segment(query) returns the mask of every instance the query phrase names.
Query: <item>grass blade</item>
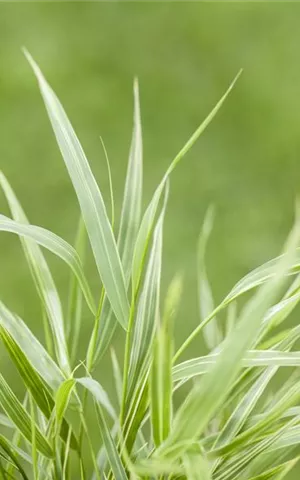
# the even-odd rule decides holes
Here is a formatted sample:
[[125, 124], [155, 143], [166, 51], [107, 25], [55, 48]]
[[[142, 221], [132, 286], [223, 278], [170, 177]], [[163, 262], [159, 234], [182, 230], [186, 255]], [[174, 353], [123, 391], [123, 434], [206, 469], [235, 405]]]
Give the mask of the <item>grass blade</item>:
[[27, 224], [23, 224], [8, 218], [0, 214], [0, 231], [10, 232], [26, 238], [33, 241], [47, 249], [63, 260], [71, 269], [75, 275], [81, 288], [87, 303], [92, 313], [95, 315], [96, 311], [94, 300], [87, 282], [79, 256], [74, 248], [61, 238], [52, 232], [40, 227]]
[[[128, 288], [132, 267], [133, 255], [134, 247], [140, 222], [142, 201], [142, 183], [143, 169], [142, 146], [142, 134], [138, 83], [136, 79], [134, 82], [134, 108], [133, 129], [127, 171], [122, 206], [120, 227], [118, 237], [118, 245], [125, 278], [126, 287]], [[117, 325], [112, 311], [106, 298], [105, 298], [100, 320], [100, 326], [98, 336], [96, 359], [98, 360], [104, 353], [109, 344]]]
[[[167, 453], [172, 456], [186, 450], [185, 440], [192, 442], [201, 434], [214, 413], [227, 396], [228, 392], [240, 369], [242, 359], [246, 351], [254, 340], [263, 317], [281, 289], [286, 274], [293, 260], [294, 253], [299, 237], [300, 223], [297, 221], [288, 241], [287, 253], [283, 255], [277, 266], [275, 277], [260, 289], [243, 310], [238, 324], [224, 342], [224, 346], [216, 363], [211, 370], [202, 380], [199, 385], [195, 386], [179, 410], [174, 420], [174, 427], [167, 441], [161, 451], [162, 455]], [[199, 419], [196, 423], [195, 418]]]
[[[20, 240], [35, 284], [50, 323], [55, 343], [56, 353], [59, 365], [64, 372], [69, 373], [70, 369], [66, 342], [64, 330], [64, 324], [62, 310], [60, 301], [55, 284], [48, 266], [40, 249], [36, 243], [26, 239]], [[4, 175], [0, 171], [0, 184], [3, 190], [9, 205], [13, 218], [20, 223], [28, 224], [28, 221], [19, 202]]]
[[[32, 421], [29, 415], [17, 398], [10, 388], [2, 375], [0, 373], [0, 403], [3, 409], [25, 438], [31, 443], [32, 439]], [[36, 447], [43, 455], [47, 457], [52, 458], [53, 454], [52, 449], [47, 440], [36, 426]]]
[[167, 295], [162, 325], [159, 327], [154, 344], [153, 361], [151, 369], [150, 382], [150, 402], [151, 418], [152, 434], [155, 445], [158, 446], [168, 437], [170, 431], [172, 420], [172, 370], [173, 348], [173, 318], [176, 311], [181, 293], [181, 279], [176, 276], [169, 288]]
[[[201, 321], [205, 320], [214, 310], [214, 303], [211, 288], [207, 277], [205, 261], [206, 250], [206, 246], [212, 231], [214, 216], [214, 210], [211, 206], [207, 211], [204, 221], [198, 244], [198, 281], [199, 303], [199, 308]], [[212, 318], [210, 322], [203, 328], [203, 333], [205, 341], [209, 349], [212, 350], [218, 346], [221, 343], [222, 337], [216, 318]]]
[[78, 199], [98, 270], [111, 305], [118, 321], [126, 330], [128, 320], [129, 308], [123, 271], [113, 232], [109, 220], [102, 196], [85, 155], [77, 137], [60, 102], [44, 78], [39, 68], [27, 51], [24, 52], [36, 76], [55, 135]]
[[193, 134], [173, 160], [167, 170], [155, 192], [149, 205], [143, 217], [139, 230], [135, 246], [132, 270], [132, 277], [133, 291], [136, 291], [139, 285], [143, 267], [143, 265], [155, 218], [159, 203], [164, 189], [170, 175], [174, 169], [202, 134], [213, 119], [225, 101], [241, 73], [241, 70], [233, 81], [228, 89], [210, 113]]

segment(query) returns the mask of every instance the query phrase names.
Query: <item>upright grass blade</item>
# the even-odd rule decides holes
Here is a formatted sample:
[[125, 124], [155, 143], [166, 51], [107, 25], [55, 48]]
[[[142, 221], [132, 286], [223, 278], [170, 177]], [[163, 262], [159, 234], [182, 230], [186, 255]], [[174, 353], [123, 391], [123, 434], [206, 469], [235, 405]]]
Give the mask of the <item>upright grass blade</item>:
[[173, 160], [168, 168], [159, 185], [156, 189], [151, 201], [143, 217], [136, 241], [133, 260], [132, 273], [132, 283], [134, 292], [137, 290], [142, 273], [144, 261], [156, 214], [162, 193], [170, 175], [174, 169], [198, 139], [213, 119], [223, 104], [236, 82], [241, 73], [241, 70], [231, 84], [226, 92], [203, 122], [199, 126], [183, 147]]
[[287, 251], [278, 263], [275, 275], [272, 280], [262, 287], [248, 303], [243, 311], [236, 327], [226, 340], [217, 362], [211, 370], [202, 380], [199, 385], [194, 387], [183, 404], [179, 409], [174, 420], [173, 429], [168, 439], [157, 454], [175, 456], [187, 449], [186, 442], [191, 443], [198, 438], [215, 412], [225, 399], [232, 384], [236, 378], [241, 366], [241, 361], [245, 352], [251, 345], [255, 338], [263, 317], [282, 287], [286, 273], [289, 269], [294, 259], [294, 252], [299, 240], [300, 222], [297, 221], [287, 244]]
[[[128, 288], [131, 274], [134, 247], [140, 222], [142, 203], [142, 183], [143, 171], [142, 132], [140, 112], [140, 106], [138, 82], [135, 78], [134, 85], [134, 106], [133, 129], [127, 171], [122, 205], [120, 229], [118, 235], [118, 245], [125, 278], [126, 287]], [[97, 361], [102, 356], [110, 342], [116, 327], [117, 323], [112, 311], [106, 298], [105, 298], [101, 314], [96, 357]]]
[[129, 308], [125, 284], [124, 274], [114, 236], [104, 203], [102, 196], [83, 150], [62, 106], [54, 93], [44, 78], [39, 68], [27, 51], [24, 52], [36, 76], [55, 135], [78, 199], [98, 270], [109, 300], [117, 319], [123, 327], [127, 328]]
[[75, 387], [76, 383], [82, 385], [86, 390], [92, 394], [96, 405], [97, 416], [101, 437], [106, 450], [107, 456], [116, 480], [124, 480], [128, 478], [120, 458], [119, 453], [108, 428], [102, 408], [103, 407], [107, 410], [112, 417], [116, 420], [116, 415], [107, 395], [99, 383], [88, 377], [82, 377], [84, 378], [70, 379], [65, 381], [60, 388], [56, 400], [56, 410], [58, 418], [62, 418], [63, 413], [67, 407], [72, 389]]
[[[208, 241], [212, 230], [214, 217], [214, 210], [212, 206], [207, 211], [204, 221], [198, 244], [198, 284], [199, 304], [199, 308], [201, 321], [205, 320], [214, 310], [214, 303], [211, 288], [207, 277], [205, 261], [206, 247]], [[213, 318], [203, 329], [203, 333], [205, 341], [209, 349], [212, 350], [220, 344], [222, 339], [221, 331], [218, 326], [217, 319]]]
[[[70, 355], [72, 364], [74, 363], [76, 356], [81, 326], [82, 314], [82, 291], [75, 275], [71, 273], [69, 288], [67, 321], [67, 337], [70, 342], [71, 339], [71, 348]], [[75, 249], [84, 263], [85, 256], [86, 238], [86, 231], [84, 223], [80, 215], [80, 218], [77, 230], [75, 242]]]
[[134, 323], [133, 329], [129, 370], [129, 397], [131, 389], [136, 383], [145, 362], [149, 362], [155, 330], [159, 320], [159, 300], [162, 254], [162, 244], [163, 226], [166, 203], [158, 220], [154, 233], [153, 242], [145, 275], [145, 278], [138, 305], [136, 317]]
[[75, 249], [64, 240], [57, 235], [50, 231], [40, 227], [21, 223], [10, 219], [0, 214], [0, 231], [10, 232], [33, 241], [47, 249], [63, 260], [71, 269], [75, 275], [81, 288], [87, 303], [92, 313], [95, 315], [96, 311], [94, 300], [84, 273], [80, 258]]
[[38, 455], [36, 441], [36, 428], [35, 411], [35, 407], [33, 399], [31, 395], [29, 395], [30, 410], [31, 420], [31, 428], [32, 436], [31, 443], [32, 449], [31, 449], [33, 477], [34, 480], [38, 480]]
[[[60, 301], [55, 284], [48, 266], [42, 253], [38, 245], [25, 237], [21, 242], [35, 284], [50, 323], [54, 339], [56, 353], [59, 364], [62, 370], [68, 374], [70, 370], [67, 347], [66, 343], [62, 310]], [[28, 221], [14, 193], [4, 175], [0, 171], [0, 184], [3, 190], [9, 205], [13, 217], [16, 221], [26, 225]]]
[[[32, 441], [32, 421], [29, 415], [17, 398], [10, 388], [2, 375], [0, 373], [0, 404], [5, 412], [25, 438], [31, 443]], [[44, 456], [52, 458], [53, 454], [52, 449], [47, 440], [39, 430], [36, 426], [36, 447]]]
[[172, 369], [173, 347], [173, 317], [176, 311], [181, 293], [181, 279], [176, 276], [169, 288], [166, 299], [163, 320], [157, 332], [153, 350], [150, 380], [150, 402], [151, 418], [152, 434], [155, 445], [158, 446], [168, 437], [170, 431], [172, 420]]

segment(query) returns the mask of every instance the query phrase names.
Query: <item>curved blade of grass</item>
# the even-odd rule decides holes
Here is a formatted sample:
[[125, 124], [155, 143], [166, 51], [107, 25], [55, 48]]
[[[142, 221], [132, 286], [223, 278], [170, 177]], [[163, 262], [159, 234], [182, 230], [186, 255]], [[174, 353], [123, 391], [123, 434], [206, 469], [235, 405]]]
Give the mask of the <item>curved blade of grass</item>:
[[283, 284], [286, 274], [294, 260], [294, 251], [299, 240], [300, 222], [297, 221], [287, 244], [287, 252], [278, 263], [275, 276], [257, 292], [255, 296], [247, 303], [240, 317], [238, 324], [224, 342], [223, 348], [217, 361], [208, 374], [204, 376], [200, 384], [194, 387], [183, 404], [179, 409], [174, 420], [174, 427], [168, 439], [161, 450], [161, 455], [167, 454], [172, 456], [186, 450], [186, 446], [181, 445], [186, 440], [192, 442], [198, 438], [217, 409], [225, 399], [240, 370], [243, 356], [254, 340], [266, 312], [272, 304]]
[[[121, 221], [117, 241], [124, 273], [126, 286], [128, 289], [131, 273], [134, 247], [140, 222], [142, 203], [142, 185], [143, 169], [142, 134], [138, 83], [136, 79], [134, 82], [134, 104], [133, 129], [127, 171], [123, 199], [121, 215]], [[116, 320], [111, 309], [106, 297], [101, 314], [97, 345], [96, 360], [99, 360], [106, 350], [111, 340], [117, 325]]]
[[[39, 408], [48, 420], [50, 418], [54, 407], [54, 399], [47, 385], [30, 363], [27, 358], [18, 345], [7, 331], [0, 325], [0, 336], [22, 379], [28, 390], [31, 394]], [[60, 431], [61, 437], [67, 442], [68, 430], [68, 426], [65, 419], [63, 419]], [[73, 449], [78, 450], [78, 442], [74, 435], [71, 436], [71, 445]]]
[[0, 325], [8, 332], [18, 345], [30, 362], [45, 381], [53, 390], [56, 390], [60, 384], [64, 379], [62, 372], [52, 358], [50, 357], [45, 349], [31, 332], [21, 318], [9, 311], [4, 304], [0, 301]]
[[[273, 350], [268, 351], [252, 350], [246, 353], [241, 362], [242, 367], [258, 367], [262, 366], [266, 367], [271, 365], [281, 367], [293, 367], [300, 366], [300, 351], [290, 352], [284, 352]], [[203, 374], [209, 372], [217, 362], [221, 354], [220, 353], [216, 353], [201, 357], [200, 357], [183, 362], [173, 367], [173, 380], [178, 381], [184, 379], [190, 379]]]
[[286, 476], [289, 472], [296, 464], [299, 460], [300, 456], [297, 457], [292, 459], [282, 464], [276, 466], [269, 470], [249, 479], [250, 480], [280, 480]]
[[144, 261], [156, 214], [162, 193], [170, 175], [174, 169], [198, 139], [213, 119], [223, 104], [236, 82], [241, 73], [241, 70], [231, 84], [226, 92], [203, 122], [199, 126], [183, 147], [173, 160], [167, 170], [155, 192], [149, 205], [143, 217], [139, 230], [135, 246], [132, 269], [132, 283], [134, 292], [137, 290], [141, 277]]
[[62, 106], [53, 91], [47, 83], [38, 66], [27, 51], [24, 52], [36, 76], [55, 135], [78, 199], [98, 270], [111, 305], [118, 321], [126, 330], [128, 320], [129, 308], [123, 271], [113, 232], [109, 220], [102, 196], [82, 148]]
[[2, 435], [0, 435], [0, 446], [2, 450], [6, 453], [14, 465], [15, 467], [19, 472], [23, 480], [29, 480], [27, 475], [21, 464], [18, 459], [18, 457], [15, 453], [13, 447], [9, 441]]
[[[64, 330], [64, 324], [62, 310], [60, 301], [55, 284], [48, 266], [40, 248], [36, 243], [24, 238], [21, 242], [33, 279], [50, 323], [54, 339], [56, 353], [59, 365], [64, 372], [69, 373], [70, 369], [66, 342]], [[29, 224], [24, 212], [13, 191], [4, 175], [0, 171], [0, 184], [3, 190], [9, 205], [13, 218], [17, 221], [24, 224]]]
[[176, 312], [181, 294], [182, 285], [180, 277], [175, 277], [171, 283], [166, 297], [163, 321], [157, 332], [153, 350], [152, 362], [150, 378], [150, 405], [152, 434], [155, 445], [158, 446], [168, 437], [171, 427], [173, 410], [172, 401], [172, 368], [173, 346], [173, 318]]
[[[214, 210], [212, 206], [208, 208], [206, 213], [198, 243], [198, 285], [199, 307], [201, 321], [205, 320], [214, 310], [214, 303], [211, 288], [207, 277], [205, 259], [207, 242], [208, 242], [213, 227], [214, 215]], [[218, 346], [221, 342], [222, 338], [221, 332], [218, 326], [217, 318], [212, 318], [210, 322], [203, 328], [203, 333], [205, 341], [209, 349], [212, 350]]]
[[[29, 415], [17, 398], [10, 388], [5, 380], [0, 373], [0, 403], [3, 409], [25, 438], [31, 443], [32, 439], [32, 432], [31, 419]], [[53, 455], [52, 449], [47, 440], [36, 426], [36, 446], [39, 451], [45, 456], [51, 458]]]
[[[235, 285], [231, 291], [221, 303], [198, 325], [181, 346], [176, 353], [174, 358], [174, 362], [178, 359], [195, 338], [218, 313], [228, 307], [242, 295], [270, 281], [275, 276], [275, 268], [276, 262], [279, 262], [282, 256], [275, 258], [251, 272]], [[270, 307], [266, 313], [260, 331], [257, 336], [257, 342], [261, 341], [263, 337], [270, 329], [283, 321], [295, 307], [299, 301], [299, 288], [291, 292], [289, 288], [289, 297], [285, 295], [283, 299], [274, 306]], [[300, 267], [300, 251], [298, 247], [295, 252], [295, 258], [286, 274], [287, 275], [297, 274]]]
[[8, 218], [0, 214], [0, 231], [10, 232], [26, 238], [33, 241], [47, 249], [63, 260], [71, 269], [75, 275], [82, 290], [88, 306], [93, 314], [96, 315], [96, 310], [94, 300], [84, 273], [80, 258], [75, 249], [60, 237], [52, 232], [41, 227], [27, 224], [23, 224]]
[[76, 383], [81, 385], [91, 393], [95, 401], [97, 414], [97, 418], [103, 443], [105, 447], [107, 455], [109, 461], [116, 480], [127, 480], [127, 476], [120, 457], [119, 453], [110, 433], [102, 409], [102, 405], [115, 421], [117, 417], [106, 393], [97, 381], [88, 377], [84, 377], [82, 378], [72, 379], [66, 380], [59, 390], [58, 395], [56, 399], [57, 403], [57, 412], [60, 413], [60, 417], [66, 409], [71, 392]]

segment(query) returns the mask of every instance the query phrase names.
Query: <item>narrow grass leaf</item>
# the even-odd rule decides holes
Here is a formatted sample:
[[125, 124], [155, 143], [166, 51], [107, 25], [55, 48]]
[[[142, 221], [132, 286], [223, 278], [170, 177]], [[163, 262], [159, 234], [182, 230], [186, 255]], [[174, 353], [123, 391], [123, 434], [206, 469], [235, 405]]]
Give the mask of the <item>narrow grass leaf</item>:
[[60, 237], [52, 232], [41, 227], [27, 224], [23, 224], [8, 218], [0, 214], [0, 231], [10, 232], [26, 238], [35, 242], [41, 246], [47, 249], [63, 260], [71, 269], [75, 275], [81, 288], [88, 306], [93, 314], [95, 315], [96, 311], [94, 300], [84, 273], [80, 258], [75, 249]]
[[159, 301], [162, 255], [163, 225], [168, 192], [166, 194], [163, 208], [156, 225], [153, 236], [153, 242], [148, 262], [143, 285], [138, 304], [136, 316], [134, 323], [132, 337], [131, 351], [129, 367], [129, 387], [128, 394], [130, 399], [131, 391], [137, 380], [144, 365], [150, 361], [150, 357], [155, 330], [159, 316]]
[[[68, 374], [70, 371], [69, 360], [65, 336], [62, 310], [60, 301], [54, 281], [46, 261], [41, 250], [37, 244], [26, 238], [20, 239], [35, 284], [50, 323], [53, 335], [58, 362], [62, 370]], [[0, 171], [0, 184], [3, 190], [9, 205], [14, 220], [25, 225], [28, 224], [27, 218], [18, 200], [4, 175]]]
[[62, 106], [53, 91], [47, 83], [39, 68], [27, 51], [24, 52], [37, 78], [49, 117], [61, 152], [74, 187], [85, 223], [99, 273], [111, 305], [118, 321], [126, 330], [128, 320], [129, 308], [123, 271], [112, 228], [107, 213], [102, 196], [82, 148]]
[[[0, 403], [3, 409], [25, 438], [31, 443], [32, 439], [32, 422], [31, 418], [10, 388], [5, 380], [1, 374], [0, 377]], [[53, 454], [52, 449], [47, 440], [39, 430], [36, 426], [36, 447], [44, 456], [52, 458]]]
[[56, 390], [64, 379], [63, 373], [38, 340], [31, 332], [23, 321], [15, 314], [9, 311], [5, 305], [0, 301], [0, 324], [4, 330], [8, 332], [18, 345], [35, 369], [52, 389]]
[[149, 205], [148, 206], [142, 220], [139, 230], [135, 246], [132, 270], [132, 277], [133, 291], [137, 291], [141, 276], [144, 262], [156, 214], [163, 191], [170, 175], [174, 169], [195, 143], [213, 119], [223, 104], [230, 92], [233, 88], [241, 72], [240, 71], [226, 92], [206, 118], [200, 125], [186, 143], [170, 164], [162, 180], [156, 190]]
[[[140, 221], [142, 204], [142, 188], [143, 166], [142, 129], [141, 125], [138, 81], [134, 80], [134, 104], [133, 129], [127, 171], [122, 205], [121, 220], [117, 241], [124, 273], [126, 286], [128, 288], [132, 269], [133, 253]], [[96, 357], [98, 360], [104, 353], [110, 342], [117, 325], [115, 317], [106, 298], [105, 298], [100, 320], [100, 324]]]
[[[211, 288], [207, 276], [205, 258], [207, 244], [213, 227], [214, 215], [214, 210], [212, 206], [210, 206], [206, 213], [198, 243], [198, 285], [199, 307], [201, 322], [207, 318], [214, 310], [214, 303]], [[222, 339], [221, 331], [218, 325], [217, 318], [212, 318], [210, 322], [203, 328], [203, 333], [205, 341], [209, 349], [212, 350], [220, 344]]]
[[177, 310], [182, 286], [180, 277], [175, 277], [169, 288], [166, 299], [162, 324], [159, 326], [154, 344], [150, 380], [150, 404], [151, 418], [152, 434], [155, 445], [158, 446], [166, 439], [170, 431], [172, 420], [172, 370], [173, 348], [173, 317]]
[[287, 253], [281, 257], [276, 269], [276, 274], [271, 281], [264, 285], [248, 303], [242, 312], [238, 323], [234, 330], [224, 342], [223, 348], [217, 361], [208, 374], [204, 376], [200, 384], [194, 387], [183, 404], [179, 409], [174, 420], [174, 427], [168, 439], [161, 450], [161, 454], [177, 455], [178, 451], [184, 453], [185, 447], [179, 445], [186, 440], [193, 441], [198, 438], [215, 412], [225, 399], [231, 386], [239, 372], [243, 356], [254, 340], [266, 312], [272, 304], [283, 284], [287, 272], [294, 259], [293, 255], [299, 239], [300, 225], [297, 221], [290, 236], [287, 246]]

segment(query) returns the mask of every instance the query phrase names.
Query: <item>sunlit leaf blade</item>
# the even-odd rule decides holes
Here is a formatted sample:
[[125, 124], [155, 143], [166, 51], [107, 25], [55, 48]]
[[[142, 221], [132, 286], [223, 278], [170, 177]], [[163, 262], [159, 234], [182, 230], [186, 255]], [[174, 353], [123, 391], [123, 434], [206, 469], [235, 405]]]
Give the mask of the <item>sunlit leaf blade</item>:
[[31, 332], [21, 318], [9, 311], [5, 305], [0, 301], [0, 324], [11, 336], [19, 346], [29, 361], [49, 386], [55, 391], [64, 379], [64, 377], [61, 371], [57, 365], [49, 355], [43, 346]]
[[[77, 354], [78, 344], [82, 322], [82, 291], [75, 275], [71, 272], [69, 288], [68, 302], [67, 325], [67, 337], [70, 342], [71, 339], [71, 347], [70, 351], [71, 363], [73, 363]], [[81, 216], [80, 217], [76, 234], [75, 245], [75, 249], [84, 263], [85, 256], [86, 238], [86, 231], [84, 223]]]
[[50, 231], [40, 227], [27, 224], [23, 224], [10, 219], [0, 214], [0, 231], [10, 232], [26, 238], [33, 241], [47, 249], [66, 262], [76, 276], [85, 298], [88, 306], [94, 315], [96, 310], [93, 298], [85, 276], [82, 267], [81, 261], [75, 249], [59, 236]]
[[56, 393], [55, 400], [55, 411], [57, 424], [60, 425], [64, 416], [66, 409], [68, 405], [73, 388], [75, 384], [75, 380], [72, 378], [63, 382]]
[[110, 433], [102, 408], [103, 406], [116, 421], [116, 415], [108, 397], [106, 393], [98, 382], [88, 377], [82, 377], [84, 378], [71, 379], [64, 382], [61, 387], [57, 399], [57, 412], [62, 412], [66, 409], [71, 391], [76, 383], [82, 385], [93, 397], [95, 402], [97, 414], [97, 418], [102, 439], [107, 455], [110, 464], [115, 478], [117, 480], [123, 480], [128, 479], [115, 443]]
[[159, 327], [155, 338], [152, 361], [150, 380], [150, 403], [152, 434], [155, 445], [158, 446], [166, 439], [170, 431], [172, 420], [172, 371], [173, 349], [173, 317], [177, 310], [178, 305], [181, 293], [181, 277], [175, 277], [172, 282], [167, 293], [163, 318], [162, 323]]
[[149, 363], [156, 324], [157, 326], [159, 318], [160, 284], [161, 274], [162, 252], [163, 226], [165, 212], [168, 192], [166, 194], [164, 205], [153, 234], [153, 241], [145, 274], [145, 277], [138, 304], [133, 329], [131, 351], [129, 369], [129, 387], [128, 394], [130, 399], [132, 389], [135, 385], [139, 376], [145, 365]]
[[[134, 108], [133, 129], [127, 171], [122, 206], [120, 226], [118, 236], [118, 245], [125, 278], [126, 287], [128, 287], [131, 273], [134, 247], [140, 222], [142, 201], [143, 154], [142, 143], [142, 134], [138, 81], [134, 80]], [[116, 327], [116, 321], [107, 299], [105, 299], [101, 315], [96, 358], [98, 359], [102, 356], [110, 342]]]
[[143, 217], [139, 230], [135, 247], [133, 260], [132, 273], [133, 290], [135, 291], [138, 287], [141, 278], [142, 268], [149, 242], [161, 196], [170, 175], [176, 166], [182, 159], [198, 139], [213, 119], [223, 104], [236, 82], [241, 73], [240, 71], [226, 92], [203, 122], [199, 126], [183, 147], [173, 160], [168, 168], [159, 185], [156, 189], [151, 201]]
[[36, 441], [36, 428], [35, 411], [35, 407], [33, 399], [31, 395], [29, 395], [30, 410], [31, 420], [31, 430], [32, 434], [31, 443], [32, 468], [33, 472], [33, 476], [34, 480], [38, 480], [38, 455]]
[[127, 480], [128, 478], [115, 443], [111, 436], [109, 429], [107, 424], [100, 404], [98, 402], [96, 405], [97, 416], [101, 437], [106, 450], [107, 455], [115, 480]]
[[[33, 367], [26, 356], [8, 332], [0, 325], [0, 336], [22, 379], [37, 405], [46, 418], [50, 419], [54, 405], [54, 399], [52, 393], [46, 383]], [[68, 426], [65, 419], [63, 419], [60, 431], [61, 436], [66, 442], [68, 433]], [[71, 437], [71, 445], [73, 449], [78, 449], [78, 444], [76, 439], [73, 434]]]
[[[10, 388], [5, 380], [0, 373], [0, 402], [1, 406], [8, 416], [16, 426], [25, 438], [31, 443], [32, 439], [32, 432], [31, 419], [29, 415], [17, 398]], [[44, 456], [48, 457], [52, 457], [53, 455], [52, 449], [47, 440], [36, 426], [36, 447]]]
[[[212, 230], [214, 217], [214, 208], [211, 206], [206, 213], [198, 243], [198, 286], [199, 306], [201, 322], [208, 317], [214, 309], [214, 303], [211, 288], [207, 277], [205, 260], [207, 243], [209, 239]], [[221, 343], [222, 337], [216, 318], [212, 318], [210, 322], [204, 327], [203, 332], [204, 338], [209, 349], [212, 350], [218, 346]]]
[[[70, 369], [66, 342], [64, 330], [64, 324], [62, 310], [60, 301], [53, 278], [41, 250], [37, 244], [25, 238], [21, 240], [25, 255], [38, 292], [46, 311], [53, 334], [57, 358], [60, 366], [64, 372], [69, 373]], [[0, 171], [0, 184], [3, 190], [9, 205], [13, 217], [16, 221], [27, 225], [28, 221], [14, 193], [4, 175]]]
[[[244, 367], [276, 366], [296, 367], [300, 365], [300, 351], [288, 352], [283, 352], [275, 350], [250, 350], [245, 355], [241, 361], [241, 365]], [[184, 379], [189, 379], [201, 375], [210, 371], [211, 369], [217, 362], [220, 357], [221, 353], [215, 353], [185, 361], [173, 367], [173, 380], [178, 381]]]
[[[29, 480], [23, 467], [22, 466], [21, 462], [18, 460], [18, 456], [19, 452], [16, 452], [10, 442], [2, 435], [0, 435], [0, 446], [2, 450], [6, 453], [14, 465], [15, 467], [19, 472], [23, 480]], [[25, 452], [24, 453], [26, 456]], [[5, 478], [7, 477], [2, 477]]]
[[115, 385], [115, 389], [116, 391], [119, 404], [121, 404], [122, 392], [122, 376], [118, 360], [114, 349], [111, 349], [111, 358], [113, 370], [114, 379]]
[[37, 78], [45, 104], [55, 135], [78, 199], [85, 224], [94, 255], [97, 267], [111, 305], [118, 321], [126, 329], [128, 320], [129, 308], [123, 271], [114, 236], [102, 196], [83, 150], [60, 102], [44, 78], [39, 68], [30, 55], [25, 51], [28, 60]]
[[185, 451], [187, 445], [181, 445], [187, 440], [192, 443], [201, 434], [214, 413], [226, 397], [232, 383], [236, 378], [241, 367], [241, 361], [245, 353], [254, 340], [265, 314], [276, 298], [283, 284], [286, 273], [294, 260], [293, 255], [299, 239], [300, 222], [297, 222], [290, 236], [287, 248], [287, 253], [283, 255], [278, 263], [275, 276], [257, 292], [244, 308], [236, 327], [225, 341], [218, 360], [207, 375], [205, 375], [200, 383], [194, 387], [183, 404], [179, 409], [174, 419], [174, 424], [172, 432], [161, 450], [161, 455], [167, 454], [172, 456]]

